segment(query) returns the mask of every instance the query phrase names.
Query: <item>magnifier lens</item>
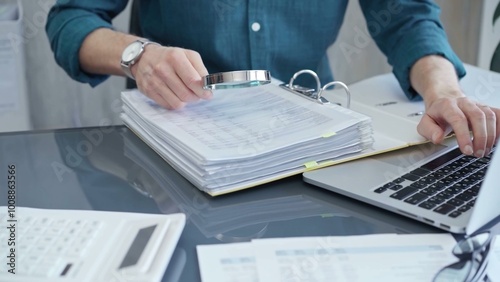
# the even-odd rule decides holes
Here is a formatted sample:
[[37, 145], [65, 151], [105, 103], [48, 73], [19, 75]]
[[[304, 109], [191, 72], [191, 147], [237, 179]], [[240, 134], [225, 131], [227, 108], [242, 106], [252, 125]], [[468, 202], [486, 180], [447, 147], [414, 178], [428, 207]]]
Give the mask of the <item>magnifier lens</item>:
[[221, 83], [204, 86], [207, 88], [213, 90], [227, 89], [242, 88], [257, 86], [263, 85], [267, 83], [260, 81], [249, 81], [245, 82], [235, 82]]
[[203, 78], [204, 84], [204, 88], [213, 90], [228, 89], [243, 88], [263, 85], [271, 82], [271, 80], [269, 72], [264, 70], [251, 70], [247, 71], [235, 71], [229, 72], [219, 73], [208, 75]]

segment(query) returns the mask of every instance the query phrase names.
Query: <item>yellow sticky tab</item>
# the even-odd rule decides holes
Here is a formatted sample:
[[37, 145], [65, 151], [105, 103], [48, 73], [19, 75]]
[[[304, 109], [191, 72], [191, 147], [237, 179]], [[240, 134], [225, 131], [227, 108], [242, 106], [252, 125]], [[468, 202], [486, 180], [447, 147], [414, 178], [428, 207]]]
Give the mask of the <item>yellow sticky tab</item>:
[[336, 132], [330, 132], [332, 133], [327, 133], [321, 136], [324, 138], [332, 137], [332, 136], [336, 135]]
[[314, 168], [314, 167], [318, 166], [318, 163], [315, 161], [311, 161], [304, 164], [304, 166], [308, 169]]

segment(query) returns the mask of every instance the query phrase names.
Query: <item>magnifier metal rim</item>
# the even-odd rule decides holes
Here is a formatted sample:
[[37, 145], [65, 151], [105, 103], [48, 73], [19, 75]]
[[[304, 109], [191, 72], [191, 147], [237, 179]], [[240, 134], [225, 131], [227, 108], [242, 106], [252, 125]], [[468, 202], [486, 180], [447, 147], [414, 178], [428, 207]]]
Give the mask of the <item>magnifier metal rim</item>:
[[234, 71], [217, 73], [208, 75], [203, 77], [204, 88], [213, 90], [218, 89], [236, 88], [245, 87], [255, 86], [260, 85], [267, 84], [271, 82], [270, 72], [266, 70], [244, 70], [240, 71]]

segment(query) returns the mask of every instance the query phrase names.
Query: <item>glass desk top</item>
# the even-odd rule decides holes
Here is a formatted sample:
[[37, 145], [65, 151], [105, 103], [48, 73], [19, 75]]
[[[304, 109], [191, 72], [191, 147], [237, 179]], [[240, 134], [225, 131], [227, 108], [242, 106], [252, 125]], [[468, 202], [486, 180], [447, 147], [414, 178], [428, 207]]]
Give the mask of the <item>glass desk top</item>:
[[[157, 213], [169, 213], [182, 212], [186, 214], [187, 220], [185, 228], [165, 274], [163, 281], [200, 281], [195, 245], [249, 241], [253, 238], [304, 236], [353, 235], [380, 233], [430, 233], [443, 232], [435, 228], [304, 183], [300, 175], [242, 191], [213, 198], [193, 186], [127, 128], [122, 126], [71, 129], [50, 131], [7, 133], [0, 133], [0, 165], [3, 169], [1, 178], [5, 184], [8, 164], [16, 164], [17, 205], [38, 208], [79, 209]], [[0, 205], [6, 205], [7, 201], [5, 187], [1, 185]]]

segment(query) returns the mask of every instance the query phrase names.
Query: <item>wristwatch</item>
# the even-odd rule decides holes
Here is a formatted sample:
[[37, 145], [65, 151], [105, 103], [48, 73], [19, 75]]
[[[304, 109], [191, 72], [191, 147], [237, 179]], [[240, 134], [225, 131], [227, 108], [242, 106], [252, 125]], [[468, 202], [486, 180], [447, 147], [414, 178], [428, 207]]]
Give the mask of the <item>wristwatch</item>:
[[131, 72], [131, 68], [140, 58], [144, 51], [146, 46], [150, 44], [161, 45], [151, 41], [140, 39], [133, 42], [126, 47], [123, 52], [121, 58], [121, 67], [125, 74], [130, 78], [134, 80], [135, 79]]

